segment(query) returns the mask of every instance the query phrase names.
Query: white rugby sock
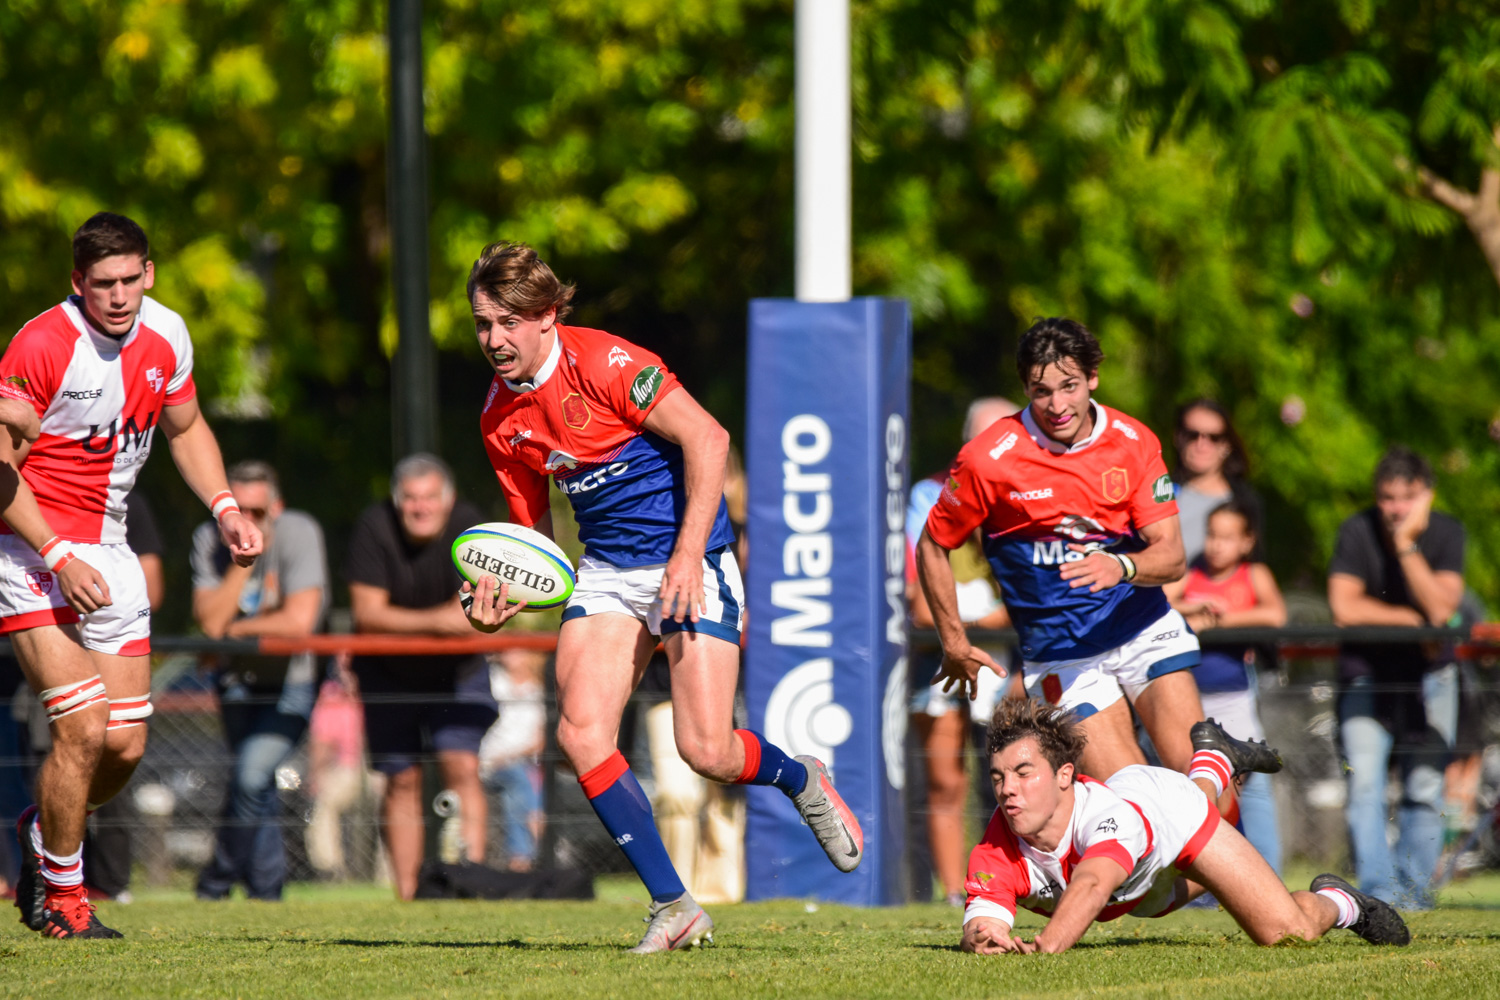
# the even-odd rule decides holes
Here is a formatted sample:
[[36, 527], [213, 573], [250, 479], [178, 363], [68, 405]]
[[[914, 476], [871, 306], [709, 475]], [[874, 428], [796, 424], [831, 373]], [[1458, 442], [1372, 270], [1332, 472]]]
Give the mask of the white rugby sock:
[[1215, 788], [1215, 798], [1222, 794], [1232, 779], [1233, 769], [1227, 756], [1219, 750], [1198, 750], [1193, 754], [1188, 775], [1190, 779], [1203, 779], [1209, 781]]
[[1316, 894], [1332, 900], [1337, 907], [1339, 915], [1334, 925], [1340, 928], [1348, 928], [1360, 917], [1360, 907], [1350, 894], [1341, 889], [1331, 886], [1317, 890]]

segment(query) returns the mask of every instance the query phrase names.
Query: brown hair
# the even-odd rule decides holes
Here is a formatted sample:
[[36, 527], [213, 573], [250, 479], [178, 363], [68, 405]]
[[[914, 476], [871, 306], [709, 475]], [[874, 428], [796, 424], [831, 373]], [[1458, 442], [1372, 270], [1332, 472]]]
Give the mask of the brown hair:
[[1249, 465], [1247, 453], [1242, 439], [1235, 429], [1227, 409], [1215, 399], [1200, 397], [1188, 402], [1179, 407], [1176, 414], [1174, 437], [1174, 446], [1178, 454], [1178, 460], [1174, 472], [1174, 479], [1179, 481], [1186, 477], [1181, 461], [1186, 416], [1195, 410], [1202, 410], [1217, 415], [1222, 421], [1224, 428], [1224, 440], [1229, 446], [1230, 451], [1222, 466], [1222, 473], [1230, 482], [1244, 481], [1249, 475]]
[[1067, 318], [1038, 318], [1021, 337], [1017, 350], [1017, 372], [1023, 387], [1029, 386], [1034, 376], [1052, 363], [1064, 368], [1068, 362], [1077, 368], [1079, 374], [1090, 376], [1096, 373], [1105, 356], [1096, 338], [1081, 322]]
[[988, 753], [994, 755], [1014, 743], [1029, 736], [1035, 739], [1042, 753], [1055, 770], [1070, 762], [1076, 770], [1087, 740], [1070, 710], [1033, 699], [1003, 699], [994, 712], [988, 731]]
[[125, 216], [107, 212], [99, 212], [88, 219], [75, 233], [72, 240], [73, 265], [75, 270], [85, 272], [95, 263], [108, 257], [120, 255], [138, 255], [143, 262], [149, 258], [149, 242], [144, 231], [137, 223]]
[[558, 321], [567, 316], [575, 290], [575, 286], [563, 284], [532, 247], [520, 242], [500, 241], [487, 246], [473, 266], [467, 284], [467, 295], [472, 305], [477, 292], [482, 291], [516, 315], [532, 319], [555, 307]]

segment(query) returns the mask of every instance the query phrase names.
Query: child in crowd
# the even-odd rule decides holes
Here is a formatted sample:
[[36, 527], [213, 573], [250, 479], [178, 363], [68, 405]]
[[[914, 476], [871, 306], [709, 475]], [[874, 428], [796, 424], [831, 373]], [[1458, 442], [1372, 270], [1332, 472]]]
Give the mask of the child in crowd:
[[[1232, 499], [1214, 508], [1208, 516], [1203, 553], [1192, 563], [1185, 578], [1163, 588], [1171, 604], [1199, 634], [1218, 627], [1283, 626], [1286, 621], [1285, 603], [1275, 580], [1266, 564], [1248, 561], [1257, 543], [1249, 509]], [[1206, 716], [1215, 719], [1229, 734], [1239, 739], [1266, 739], [1258, 713], [1251, 647], [1204, 644], [1201, 663], [1193, 670]], [[1269, 774], [1253, 774], [1240, 791], [1241, 820], [1245, 836], [1279, 874], [1280, 870], [1280, 846]]]

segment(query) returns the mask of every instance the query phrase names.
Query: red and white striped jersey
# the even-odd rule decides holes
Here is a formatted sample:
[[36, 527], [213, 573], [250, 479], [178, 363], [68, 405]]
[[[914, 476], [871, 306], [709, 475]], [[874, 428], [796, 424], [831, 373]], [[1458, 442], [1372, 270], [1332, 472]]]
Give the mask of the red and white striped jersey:
[[[53, 532], [66, 540], [93, 543], [112, 543], [125, 541], [126, 499], [146, 458], [164, 407], [193, 399], [192, 346], [184, 321], [178, 314], [146, 296], [132, 331], [118, 339], [101, 333], [86, 320], [76, 295], [32, 320], [17, 333], [0, 359], [0, 395], [32, 403], [41, 419], [41, 435], [31, 448], [21, 470]], [[11, 532], [0, 522], [0, 532]]]

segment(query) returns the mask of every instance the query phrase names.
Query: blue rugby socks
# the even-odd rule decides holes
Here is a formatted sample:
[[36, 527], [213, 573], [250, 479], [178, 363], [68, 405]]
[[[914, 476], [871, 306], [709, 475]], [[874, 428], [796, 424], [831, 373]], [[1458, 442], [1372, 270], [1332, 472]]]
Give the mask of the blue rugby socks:
[[734, 783], [775, 786], [790, 796], [795, 796], [803, 790], [808, 778], [807, 768], [753, 731], [739, 728], [734, 734], [743, 742], [745, 756], [745, 767]]
[[612, 756], [579, 777], [579, 782], [600, 820], [631, 863], [655, 902], [666, 902], [682, 896], [686, 890], [674, 868], [657, 831], [649, 802], [623, 755], [616, 751]]

